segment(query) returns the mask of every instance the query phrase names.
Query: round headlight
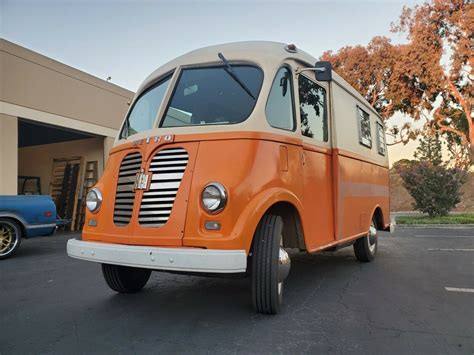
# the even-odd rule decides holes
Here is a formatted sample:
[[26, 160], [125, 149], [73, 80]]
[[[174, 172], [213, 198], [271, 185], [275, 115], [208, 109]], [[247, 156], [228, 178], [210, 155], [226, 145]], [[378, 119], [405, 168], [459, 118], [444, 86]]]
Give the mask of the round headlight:
[[86, 200], [86, 206], [89, 211], [93, 213], [97, 213], [100, 208], [102, 201], [102, 195], [99, 189], [93, 188], [87, 193]]
[[223, 185], [219, 183], [214, 182], [205, 186], [203, 190], [201, 198], [202, 200], [202, 205], [205, 210], [210, 213], [214, 214], [219, 212], [223, 210], [226, 204], [227, 200], [227, 194], [225, 189]]

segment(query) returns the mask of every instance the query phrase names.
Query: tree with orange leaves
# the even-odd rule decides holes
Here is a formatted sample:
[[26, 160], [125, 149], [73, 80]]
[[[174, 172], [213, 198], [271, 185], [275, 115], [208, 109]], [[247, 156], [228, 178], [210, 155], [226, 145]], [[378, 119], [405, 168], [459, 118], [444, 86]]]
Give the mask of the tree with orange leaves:
[[470, 150], [471, 159], [474, 155], [474, 127], [473, 106], [474, 90], [473, 83], [474, 55], [471, 41], [474, 39], [474, 4], [459, 0], [435, 0], [413, 8], [404, 7], [398, 23], [393, 25], [392, 31], [406, 33], [409, 43], [400, 47], [400, 60], [397, 64], [394, 71], [399, 77], [397, 90], [406, 94], [406, 100], [399, 110], [417, 119], [431, 113], [434, 121], [428, 123], [440, 132], [458, 136], [463, 147]]
[[[376, 37], [365, 47], [360, 46], [343, 48], [335, 54], [328, 52], [323, 54], [322, 59], [331, 61], [336, 71], [352, 85], [374, 106], [384, 119], [388, 119], [397, 111], [409, 115], [415, 120], [426, 118], [426, 126], [452, 138], [452, 143], [458, 141], [464, 152], [454, 156], [461, 157], [474, 157], [473, 79], [474, 60], [472, 42], [474, 38], [474, 4], [461, 0], [435, 0], [413, 8], [405, 7], [397, 23], [392, 26], [392, 31], [407, 34], [408, 44], [393, 46], [388, 38]], [[400, 141], [404, 143], [411, 139], [415, 139], [419, 132], [407, 124], [401, 128], [393, 131], [401, 137]]]
[[[321, 60], [332, 62], [333, 69], [354, 87], [374, 107], [384, 120], [388, 120], [402, 104], [405, 96], [404, 93], [399, 91], [398, 81], [400, 80], [397, 71], [398, 65], [397, 64], [400, 60], [401, 50], [400, 46], [394, 46], [388, 37], [374, 37], [366, 47], [359, 45], [354, 47], [350, 46], [343, 47], [336, 54], [329, 50], [321, 55]], [[407, 123], [400, 129], [396, 126], [391, 130], [393, 135], [399, 136], [400, 140], [394, 143], [388, 145], [402, 142], [406, 143], [411, 139], [415, 139], [418, 132], [413, 131], [411, 124]]]
[[341, 49], [336, 53], [328, 51], [321, 56], [321, 60], [329, 61], [337, 72], [364, 96], [369, 103], [386, 119], [393, 115], [393, 99], [389, 91], [393, 84], [393, 70], [399, 56], [399, 47], [393, 46], [387, 37], [374, 37], [367, 47], [359, 45], [354, 47], [348, 46]]

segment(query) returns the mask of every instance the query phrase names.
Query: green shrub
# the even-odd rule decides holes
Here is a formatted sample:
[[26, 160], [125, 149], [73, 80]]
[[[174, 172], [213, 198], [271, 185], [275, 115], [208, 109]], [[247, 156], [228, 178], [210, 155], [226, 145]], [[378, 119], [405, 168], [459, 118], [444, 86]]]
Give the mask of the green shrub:
[[456, 168], [447, 168], [441, 165], [434, 165], [428, 161], [414, 161], [399, 168], [400, 175], [406, 188], [415, 201], [414, 206], [415, 209], [427, 214], [431, 217], [438, 216], [444, 216], [460, 202], [462, 196], [460, 189], [466, 178], [466, 172]]

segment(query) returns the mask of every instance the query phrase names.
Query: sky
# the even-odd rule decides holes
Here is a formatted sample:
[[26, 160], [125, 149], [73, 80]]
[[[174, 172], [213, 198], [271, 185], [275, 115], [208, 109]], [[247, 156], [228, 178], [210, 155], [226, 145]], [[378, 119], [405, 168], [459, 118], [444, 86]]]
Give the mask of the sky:
[[402, 43], [406, 38], [390, 32], [390, 24], [397, 19], [404, 5], [413, 6], [422, 2], [417, 0], [382, 0], [360, 1], [352, 0], [318, 1], [216, 0], [192, 1], [186, 0], [164, 1], [85, 0], [0, 0], [0, 29], [1, 37], [103, 79], [110, 77], [112, 82], [134, 92], [149, 74], [164, 63], [191, 50], [210, 45], [228, 42], [251, 40], [266, 40], [293, 43], [317, 58], [326, 50], [335, 50], [348, 45], [367, 44], [373, 36], [382, 35], [392, 38], [394, 43]]
[[146, 76], [158, 67], [177, 56], [197, 48], [220, 43], [249, 40], [267, 40], [292, 43], [317, 57], [327, 50], [336, 50], [347, 45], [367, 44], [373, 36], [384, 35], [392, 37], [395, 42], [404, 41], [403, 37], [390, 33], [390, 22], [397, 20], [404, 4], [411, 6], [418, 2], [409, 0], [391, 1], [382, 0], [376, 1], [252, 1], [248, 0], [232, 1], [180, 1], [68, 0], [1, 0], [1, 25], [2, 37], [64, 63], [104, 79], [111, 75], [113, 83], [135, 91]]

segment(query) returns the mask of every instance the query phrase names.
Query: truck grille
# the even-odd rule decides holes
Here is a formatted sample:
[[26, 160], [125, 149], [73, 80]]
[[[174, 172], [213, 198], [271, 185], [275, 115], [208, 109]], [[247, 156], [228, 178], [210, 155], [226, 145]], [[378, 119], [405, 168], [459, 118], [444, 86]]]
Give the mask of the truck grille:
[[114, 223], [118, 226], [126, 226], [130, 221], [132, 214], [135, 196], [134, 187], [136, 174], [140, 172], [141, 164], [141, 154], [137, 152], [126, 155], [122, 161], [119, 172], [116, 193], [114, 215]]
[[139, 215], [139, 223], [145, 227], [159, 227], [165, 224], [168, 220], [185, 170], [188, 162], [188, 154], [186, 150], [182, 148], [171, 148], [159, 151], [153, 158], [150, 164], [148, 171], [152, 173], [152, 177], [149, 190], [143, 193]]

